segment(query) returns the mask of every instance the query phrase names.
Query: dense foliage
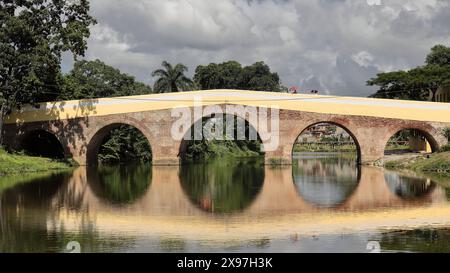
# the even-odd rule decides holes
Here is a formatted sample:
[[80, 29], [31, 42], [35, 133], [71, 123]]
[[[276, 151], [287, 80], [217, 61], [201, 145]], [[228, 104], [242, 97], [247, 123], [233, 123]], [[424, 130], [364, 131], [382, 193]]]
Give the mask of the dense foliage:
[[142, 83], [136, 81], [134, 77], [123, 73], [119, 70], [106, 64], [98, 59], [93, 61], [79, 61], [75, 62], [74, 67], [68, 74], [64, 76], [64, 85], [61, 94], [59, 98], [64, 100], [107, 97], [118, 96], [125, 96], [147, 94], [152, 92], [151, 87]]
[[286, 90], [281, 86], [280, 79], [277, 73], [271, 72], [270, 67], [263, 62], [257, 62], [252, 65], [244, 67], [239, 63], [235, 61], [230, 61], [218, 64], [212, 63], [205, 66], [201, 65], [196, 68], [194, 79], [200, 90], [215, 89], [237, 89], [263, 91], [272, 91], [277, 92]]
[[32, 103], [40, 101], [47, 101], [57, 96], [63, 81], [60, 67], [62, 52], [71, 52], [75, 58], [84, 55], [86, 48], [86, 41], [90, 34], [88, 27], [96, 22], [89, 14], [89, 2], [85, 0], [74, 1], [54, 0], [2, 0], [0, 4], [0, 108], [0, 133], [2, 125], [3, 118], [12, 108], [17, 107], [24, 103]]
[[149, 162], [152, 158], [151, 148], [145, 136], [137, 129], [131, 126], [123, 125], [122, 126], [111, 131], [104, 141], [100, 148], [98, 157], [101, 162], [106, 163], [116, 163], [134, 161], [140, 161]]

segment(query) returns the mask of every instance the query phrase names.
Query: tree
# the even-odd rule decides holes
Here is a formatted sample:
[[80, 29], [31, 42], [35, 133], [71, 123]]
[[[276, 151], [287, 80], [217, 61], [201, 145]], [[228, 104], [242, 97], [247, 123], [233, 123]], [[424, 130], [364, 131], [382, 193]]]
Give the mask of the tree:
[[242, 89], [261, 91], [273, 91], [278, 92], [281, 90], [280, 85], [280, 81], [279, 77], [277, 73], [272, 73], [268, 65], [263, 62], [257, 62], [250, 66], [244, 67], [242, 72], [241, 85], [240, 83]]
[[101, 145], [98, 156], [100, 161], [107, 164], [133, 161], [149, 162], [152, 158], [152, 154], [150, 145], [144, 135], [137, 129], [131, 126], [123, 125], [118, 128], [111, 131], [109, 135], [105, 139], [103, 144]]
[[427, 95], [431, 94], [431, 101], [435, 101], [437, 90], [442, 86], [446, 86], [450, 85], [450, 65], [441, 66], [432, 64], [434, 65], [428, 65], [421, 67], [415, 68], [409, 71], [410, 78], [410, 82], [409, 82], [411, 90], [420, 91], [423, 96], [427, 99]]
[[376, 94], [372, 95], [373, 97], [386, 98], [405, 98], [405, 99], [409, 98], [414, 97], [411, 93], [410, 95], [411, 90], [409, 88], [410, 80], [410, 76], [408, 72], [404, 71], [393, 71], [395, 72], [382, 73], [378, 74], [377, 77], [372, 79], [368, 81], [368, 85], [372, 86], [376, 85], [380, 87]]
[[450, 48], [440, 45], [439, 45], [432, 48], [426, 59], [426, 64], [406, 71], [397, 71], [379, 74], [374, 78], [368, 81], [367, 84], [371, 86], [375, 85], [380, 87], [379, 90], [371, 97], [410, 99], [413, 100], [427, 100], [431, 93], [431, 100], [434, 101], [436, 93], [440, 87], [450, 85]]
[[242, 68], [241, 64], [235, 61], [230, 61], [219, 64], [211, 63], [205, 66], [201, 65], [198, 66], [195, 71], [194, 80], [202, 90], [217, 89], [239, 89], [240, 87]]
[[206, 66], [199, 65], [196, 69], [194, 79], [200, 89], [204, 90], [211, 89], [236, 89], [279, 92], [285, 89], [281, 86], [279, 77], [277, 73], [272, 73], [269, 67], [263, 62], [258, 62], [250, 66], [242, 67], [241, 64], [235, 61], [230, 61], [218, 64], [212, 63]]
[[0, 106], [0, 146], [2, 142], [2, 131], [3, 119], [8, 112], [24, 103], [31, 103], [50, 100], [56, 96], [63, 81], [60, 70], [61, 56], [63, 52], [71, 52], [75, 58], [84, 55], [87, 43], [86, 41], [90, 34], [89, 26], [95, 23], [95, 19], [89, 15], [89, 0], [68, 1], [60, 0], [5, 0], [0, 2]]
[[194, 82], [183, 74], [188, 71], [187, 67], [184, 65], [179, 63], [173, 67], [169, 62], [163, 61], [162, 63], [163, 69], [158, 69], [152, 72], [152, 77], [159, 77], [156, 81], [154, 85], [154, 90], [158, 93], [188, 91], [194, 87]]
[[447, 47], [443, 45], [437, 45], [432, 48], [430, 53], [429, 54], [426, 59], [426, 64], [429, 65], [434, 65], [443, 66], [450, 65], [450, 47]]
[[79, 61], [75, 62], [74, 67], [64, 78], [64, 87], [59, 98], [64, 100], [94, 98], [118, 96], [125, 96], [147, 94], [152, 92], [151, 87], [142, 83], [136, 81], [134, 77], [126, 74], [115, 68], [105, 64], [105, 63], [97, 59], [93, 61]]
[[[152, 92], [151, 87], [142, 83], [136, 81], [134, 77], [128, 75], [113, 67], [112, 67], [97, 59], [93, 61], [79, 61], [75, 62], [74, 67], [68, 74], [64, 76], [64, 85], [59, 99], [65, 100], [108, 97], [147, 94]], [[111, 131], [105, 139], [100, 148], [98, 157], [101, 162], [106, 163], [115, 163], [127, 161], [151, 161], [151, 148], [146, 138], [140, 131], [133, 127], [127, 125], [123, 125], [118, 128]]]

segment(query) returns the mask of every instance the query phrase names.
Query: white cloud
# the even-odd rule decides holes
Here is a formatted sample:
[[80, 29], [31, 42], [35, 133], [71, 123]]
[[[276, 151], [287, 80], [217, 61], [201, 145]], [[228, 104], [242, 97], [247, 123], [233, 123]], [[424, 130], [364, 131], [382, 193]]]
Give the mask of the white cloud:
[[368, 52], [366, 51], [362, 51], [358, 53], [353, 55], [352, 56], [352, 60], [358, 64], [358, 65], [363, 67], [367, 67], [372, 63], [374, 59], [372, 55]]
[[189, 67], [191, 76], [197, 65], [230, 60], [236, 60], [246, 65], [262, 60], [269, 64], [271, 68], [279, 73], [284, 84], [288, 86], [301, 85], [303, 90], [316, 89], [330, 94], [367, 96], [374, 90], [365, 86], [365, 82], [381, 70], [402, 69], [422, 64], [427, 53], [433, 45], [439, 43], [450, 44], [450, 1], [442, 0], [419, 1], [407, 0], [382, 0], [382, 6], [371, 6], [361, 0], [179, 0], [135, 0], [131, 1], [109, 0], [91, 0], [91, 9], [99, 24], [93, 28], [89, 42], [88, 59], [100, 58], [145, 82], [151, 82], [149, 75], [164, 60], [174, 63], [181, 62]]

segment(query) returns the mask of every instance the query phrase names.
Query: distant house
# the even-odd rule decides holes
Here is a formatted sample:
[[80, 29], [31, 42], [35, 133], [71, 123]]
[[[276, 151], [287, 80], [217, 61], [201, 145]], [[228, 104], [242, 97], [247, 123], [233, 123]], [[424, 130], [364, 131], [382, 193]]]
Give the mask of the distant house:
[[446, 86], [448, 87], [440, 87], [436, 93], [435, 97], [435, 101], [438, 102], [450, 102], [450, 86]]
[[339, 127], [332, 124], [323, 123], [317, 124], [312, 126], [305, 130], [301, 135], [298, 140], [300, 142], [315, 142], [319, 141], [323, 138], [327, 137], [331, 137], [346, 141], [351, 140], [350, 135], [343, 129]]

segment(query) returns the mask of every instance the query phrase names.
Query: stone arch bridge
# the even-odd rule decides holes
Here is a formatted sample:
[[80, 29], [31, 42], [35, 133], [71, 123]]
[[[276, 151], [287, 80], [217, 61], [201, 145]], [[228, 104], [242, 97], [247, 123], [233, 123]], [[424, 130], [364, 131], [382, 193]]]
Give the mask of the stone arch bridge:
[[[363, 164], [370, 164], [382, 158], [386, 144], [393, 135], [402, 129], [416, 129], [423, 133], [434, 152], [448, 142], [442, 130], [450, 125], [450, 103], [441, 103], [329, 96], [233, 90], [210, 90], [164, 94], [153, 94], [137, 96], [41, 103], [36, 106], [27, 106], [10, 114], [4, 121], [4, 140], [7, 147], [20, 149], [26, 136], [36, 131], [45, 131], [54, 136], [61, 144], [65, 157], [70, 157], [82, 165], [96, 162], [97, 153], [104, 137], [113, 129], [124, 124], [133, 126], [142, 132], [151, 145], [153, 156], [153, 164], [160, 165], [179, 164], [183, 148], [183, 140], [174, 138], [172, 131], [173, 124], [181, 119], [174, 114], [174, 109], [193, 111], [196, 106], [203, 108], [213, 105], [214, 109], [225, 110], [228, 105], [236, 106], [252, 107], [259, 110], [266, 109], [277, 109], [279, 139], [276, 147], [265, 153], [266, 162], [276, 164], [280, 163], [291, 164], [293, 146], [300, 134], [311, 125], [324, 122], [341, 126], [353, 137], [358, 148], [359, 161]], [[244, 114], [244, 118], [259, 131], [255, 120]], [[262, 139], [263, 146], [268, 145], [271, 139]], [[274, 111], [267, 111], [269, 117], [274, 117]], [[190, 124], [197, 122], [194, 114]], [[272, 126], [269, 121], [268, 127]]]

